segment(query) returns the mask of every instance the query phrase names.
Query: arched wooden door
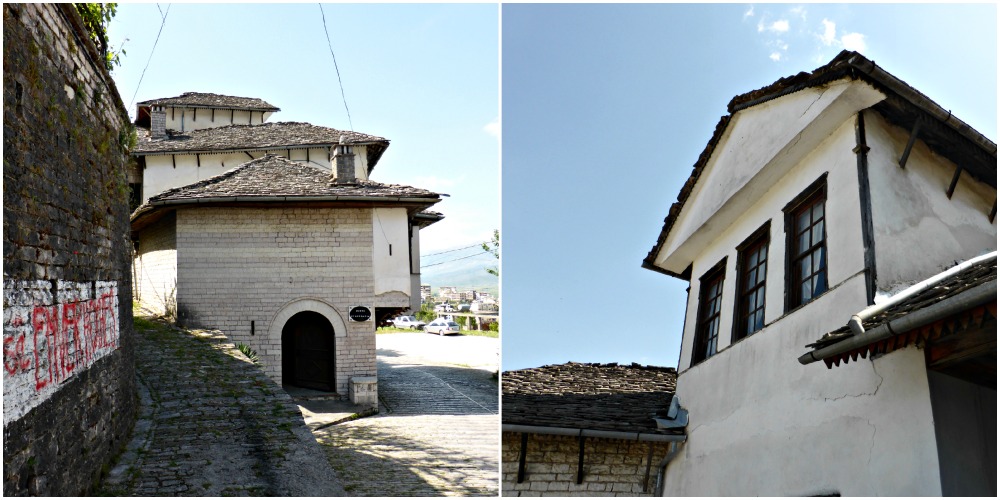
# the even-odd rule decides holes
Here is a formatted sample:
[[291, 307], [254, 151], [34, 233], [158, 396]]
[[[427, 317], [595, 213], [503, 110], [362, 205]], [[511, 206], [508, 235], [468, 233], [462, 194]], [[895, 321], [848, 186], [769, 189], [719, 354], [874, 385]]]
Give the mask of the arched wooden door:
[[303, 311], [292, 316], [286, 323], [282, 331], [282, 375], [284, 384], [300, 387], [332, 392], [336, 390], [335, 369], [335, 339], [333, 327], [323, 315], [312, 311]]

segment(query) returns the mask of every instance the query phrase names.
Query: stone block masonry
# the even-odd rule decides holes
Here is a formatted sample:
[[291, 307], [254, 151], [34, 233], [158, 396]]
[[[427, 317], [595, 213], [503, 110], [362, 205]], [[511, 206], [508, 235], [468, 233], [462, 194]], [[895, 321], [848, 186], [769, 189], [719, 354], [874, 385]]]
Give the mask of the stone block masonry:
[[102, 471], [127, 441], [136, 411], [131, 303], [130, 255], [127, 171], [132, 129], [120, 97], [78, 14], [71, 4], [3, 4], [4, 57], [3, 216], [4, 289], [4, 464], [4, 495], [83, 495], [91, 491]]
[[347, 314], [351, 307], [359, 305], [374, 307], [374, 285], [372, 254], [372, 209], [358, 208], [299, 208], [286, 206], [270, 208], [232, 207], [177, 209], [176, 223], [178, 323], [186, 326], [219, 329], [235, 341], [248, 344], [258, 352], [264, 371], [280, 384], [282, 376], [282, 330], [288, 311], [313, 310], [326, 316], [333, 326], [337, 392], [346, 397], [349, 393], [349, 377], [376, 376], [374, 322], [351, 322]]
[[669, 443], [653, 443], [652, 460], [649, 460], [650, 443], [617, 439], [587, 438], [585, 442], [584, 469], [583, 483], [576, 484], [579, 459], [579, 439], [571, 436], [543, 435], [533, 434], [529, 436], [524, 481], [517, 484], [517, 476], [521, 438], [521, 433], [503, 432], [502, 437], [502, 475], [501, 480], [502, 496], [629, 496], [651, 496], [655, 484], [658, 464], [668, 452]]

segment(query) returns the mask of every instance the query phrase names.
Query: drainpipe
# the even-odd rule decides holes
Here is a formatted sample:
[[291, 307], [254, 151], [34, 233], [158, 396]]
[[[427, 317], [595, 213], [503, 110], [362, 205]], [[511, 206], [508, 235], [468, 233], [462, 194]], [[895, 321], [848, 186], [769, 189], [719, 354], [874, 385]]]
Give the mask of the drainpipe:
[[669, 452], [658, 465], [658, 469], [654, 493], [654, 497], [662, 497], [665, 484], [665, 477], [667, 466], [679, 453], [684, 441], [681, 441], [676, 443], [671, 443]]
[[897, 294], [884, 303], [873, 305], [852, 316], [848, 323], [848, 325], [856, 337], [865, 333], [863, 322], [916, 295], [936, 285], [942, 281], [984, 261], [997, 260], [997, 250], [966, 261], [959, 265], [951, 268], [946, 271], [914, 285]]
[[841, 342], [816, 350], [807, 353], [799, 357], [799, 362], [804, 365], [850, 351], [890, 337], [925, 325], [951, 315], [996, 299], [996, 281], [993, 280], [963, 292], [930, 306], [878, 326], [859, 335], [855, 335]]

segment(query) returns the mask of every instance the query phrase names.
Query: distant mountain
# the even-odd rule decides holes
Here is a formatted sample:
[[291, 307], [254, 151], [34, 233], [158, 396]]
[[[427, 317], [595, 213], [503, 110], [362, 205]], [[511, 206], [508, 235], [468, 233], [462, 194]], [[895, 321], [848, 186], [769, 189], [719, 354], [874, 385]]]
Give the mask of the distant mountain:
[[490, 254], [483, 254], [463, 259], [461, 253], [453, 256], [445, 254], [426, 257], [421, 256], [421, 284], [431, 284], [433, 294], [437, 294], [438, 287], [445, 286], [453, 286], [463, 289], [470, 288], [479, 291], [485, 291], [498, 296], [498, 278], [488, 273], [485, 268], [498, 266], [498, 260]]

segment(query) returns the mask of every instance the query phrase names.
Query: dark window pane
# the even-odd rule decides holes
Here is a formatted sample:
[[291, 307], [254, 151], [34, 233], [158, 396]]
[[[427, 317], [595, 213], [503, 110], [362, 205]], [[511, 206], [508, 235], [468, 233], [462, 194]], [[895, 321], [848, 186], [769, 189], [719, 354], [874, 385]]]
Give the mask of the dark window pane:
[[823, 240], [824, 223], [825, 222], [821, 220], [813, 226], [811, 231], [812, 237], [812, 242], [819, 242]]
[[824, 217], [824, 203], [818, 201], [812, 208], [812, 216], [813, 222]]

